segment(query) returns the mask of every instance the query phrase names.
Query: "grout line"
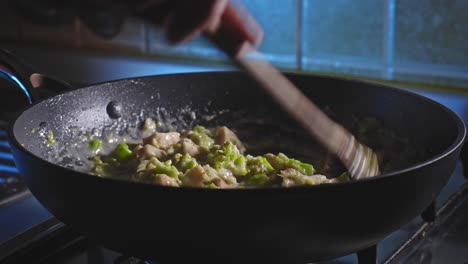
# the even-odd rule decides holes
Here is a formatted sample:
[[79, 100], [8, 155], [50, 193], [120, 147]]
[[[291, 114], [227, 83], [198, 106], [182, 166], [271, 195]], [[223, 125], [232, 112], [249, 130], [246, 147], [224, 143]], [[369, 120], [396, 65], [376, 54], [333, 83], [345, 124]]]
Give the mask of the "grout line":
[[303, 68], [303, 52], [304, 44], [303, 46], [304, 26], [303, 28], [304, 22], [304, 10], [303, 6], [304, 4], [304, 0], [297, 0], [295, 1], [296, 7], [296, 22], [295, 20], [296, 34], [296, 69], [298, 70], [302, 70]]
[[395, 20], [395, 0], [385, 0], [384, 14], [383, 33], [383, 74], [382, 72], [383, 77], [389, 80], [392, 80], [394, 76], [394, 42]]

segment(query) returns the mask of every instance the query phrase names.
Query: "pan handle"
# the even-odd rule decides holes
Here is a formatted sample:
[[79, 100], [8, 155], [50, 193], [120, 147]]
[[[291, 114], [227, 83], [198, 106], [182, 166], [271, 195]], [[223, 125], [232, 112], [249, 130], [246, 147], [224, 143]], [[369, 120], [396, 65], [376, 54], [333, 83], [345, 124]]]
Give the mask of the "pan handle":
[[[73, 88], [68, 83], [55, 79], [35, 71], [32, 67], [9, 51], [0, 48], [0, 77], [12, 83], [14, 87], [20, 89], [22, 93], [26, 96], [26, 100], [28, 104], [32, 104], [41, 99], [46, 98], [58, 93]], [[2, 91], [0, 91], [1, 96]], [[23, 105], [18, 107], [23, 107]]]

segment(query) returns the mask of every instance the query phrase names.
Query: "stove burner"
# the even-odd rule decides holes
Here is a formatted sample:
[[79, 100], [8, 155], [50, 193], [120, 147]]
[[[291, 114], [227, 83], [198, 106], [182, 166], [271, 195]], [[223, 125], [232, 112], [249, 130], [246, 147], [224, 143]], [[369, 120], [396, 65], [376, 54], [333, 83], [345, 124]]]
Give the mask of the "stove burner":
[[0, 207], [4, 206], [18, 200], [19, 199], [27, 196], [29, 192], [21, 178], [15, 165], [6, 137], [7, 137], [6, 130], [7, 123], [0, 120]]

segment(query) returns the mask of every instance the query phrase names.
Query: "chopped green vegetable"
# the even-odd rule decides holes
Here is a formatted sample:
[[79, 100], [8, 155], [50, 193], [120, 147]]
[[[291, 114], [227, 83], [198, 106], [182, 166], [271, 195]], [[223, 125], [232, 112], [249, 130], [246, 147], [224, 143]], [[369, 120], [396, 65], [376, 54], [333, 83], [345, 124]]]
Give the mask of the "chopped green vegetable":
[[261, 173], [259, 174], [255, 174], [247, 178], [246, 182], [250, 185], [254, 185], [261, 186], [266, 185], [270, 180], [270, 178], [265, 174]]
[[157, 158], [153, 157], [149, 160], [150, 164], [154, 165], [154, 169], [152, 170], [156, 173], [154, 174], [164, 174], [173, 178], [177, 178], [179, 176], [179, 172], [177, 168], [176, 167], [172, 165], [170, 160], [163, 162], [159, 161]]
[[217, 187], [214, 183], [210, 183], [205, 187], [210, 188], [217, 188]]
[[178, 176], [178, 170], [173, 166], [157, 166], [154, 170], [155, 173], [158, 174], [164, 174], [174, 178]]
[[194, 127], [193, 127], [192, 131], [197, 133], [204, 134], [211, 137], [212, 135], [213, 137], [213, 133], [208, 129], [203, 126], [199, 125], [198, 125]]
[[293, 159], [288, 158], [285, 154], [281, 153], [280, 152], [277, 156], [270, 154], [265, 155], [266, 159], [270, 162], [273, 167], [278, 170], [282, 170], [288, 168], [292, 168], [305, 175], [312, 175], [316, 172], [315, 171], [314, 167], [310, 164], [301, 162], [301, 161]]
[[313, 175], [315, 172], [314, 167], [310, 164], [304, 163], [300, 161], [294, 159], [290, 159], [288, 166], [295, 169], [300, 172], [306, 175]]
[[114, 150], [109, 156], [116, 159], [118, 161], [126, 161], [132, 155], [132, 151], [130, 150], [128, 145], [124, 143], [119, 143]]
[[56, 144], [56, 141], [55, 141], [53, 132], [50, 130], [47, 131], [46, 140], [46, 144], [49, 146]]
[[99, 156], [93, 156], [91, 159], [91, 160], [94, 164], [90, 172], [95, 175], [99, 176], [103, 176], [105, 174], [103, 166], [104, 164], [100, 158]]
[[176, 153], [173, 158], [175, 166], [180, 170], [185, 173], [187, 170], [191, 169], [197, 165], [199, 165], [198, 164], [195, 158], [194, 158], [187, 153], [183, 155], [179, 153]]
[[202, 126], [195, 126], [189, 135], [189, 137], [194, 143], [207, 150], [214, 144], [213, 133], [209, 130]]
[[98, 139], [94, 139], [94, 140], [89, 141], [88, 146], [91, 151], [97, 151], [102, 145], [102, 141]]
[[252, 175], [263, 174], [268, 174], [274, 171], [275, 170], [267, 160], [265, 157], [257, 156], [259, 157], [253, 157], [249, 155], [247, 157], [247, 164], [248, 174]]
[[35, 134], [34, 133], [36, 132], [36, 128], [32, 128], [31, 131], [31, 133]]
[[304, 182], [305, 185], [315, 185], [316, 184], [313, 180], [309, 179], [305, 179]]
[[350, 174], [348, 172], [344, 172], [338, 177], [338, 181], [341, 182], [345, 182], [350, 181]]
[[209, 153], [207, 159], [210, 165], [211, 165], [216, 169], [223, 168], [231, 170], [234, 176], [243, 176], [247, 174], [247, 161], [245, 157], [240, 153], [236, 146], [229, 141], [228, 141], [220, 148], [213, 152]]

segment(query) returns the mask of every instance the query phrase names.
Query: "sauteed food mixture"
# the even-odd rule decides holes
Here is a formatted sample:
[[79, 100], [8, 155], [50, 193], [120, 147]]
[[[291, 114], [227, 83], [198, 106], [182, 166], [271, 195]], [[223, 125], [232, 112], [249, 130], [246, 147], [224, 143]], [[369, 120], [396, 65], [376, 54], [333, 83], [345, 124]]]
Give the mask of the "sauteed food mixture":
[[[90, 173], [104, 177], [123, 177], [136, 181], [176, 187], [186, 186], [195, 187], [222, 188], [254, 187], [259, 186], [279, 186], [286, 187], [302, 185], [312, 185], [345, 181], [349, 180], [348, 174], [342, 174], [339, 178], [328, 179], [325, 175], [316, 174], [314, 166], [289, 157], [281, 153], [274, 154], [268, 153], [262, 156], [253, 156], [244, 154], [246, 149], [235, 133], [225, 126], [206, 128], [202, 126], [196, 126], [191, 129], [181, 133], [175, 132], [155, 132], [144, 138], [140, 144], [119, 143], [108, 155], [100, 155], [99, 151], [102, 146], [102, 141], [95, 139], [89, 142], [89, 148], [99, 154], [92, 158], [94, 165]], [[144, 129], [149, 130], [154, 129], [157, 125], [152, 119], [146, 119]]]

